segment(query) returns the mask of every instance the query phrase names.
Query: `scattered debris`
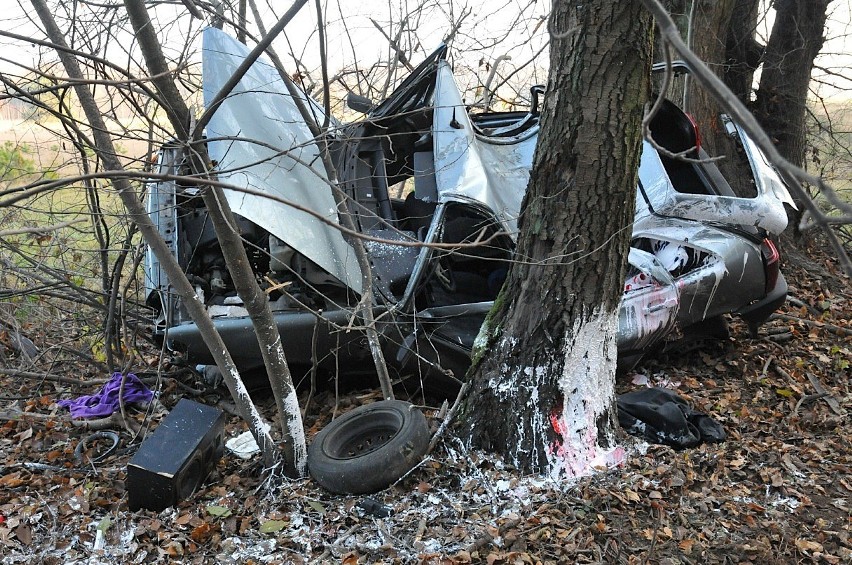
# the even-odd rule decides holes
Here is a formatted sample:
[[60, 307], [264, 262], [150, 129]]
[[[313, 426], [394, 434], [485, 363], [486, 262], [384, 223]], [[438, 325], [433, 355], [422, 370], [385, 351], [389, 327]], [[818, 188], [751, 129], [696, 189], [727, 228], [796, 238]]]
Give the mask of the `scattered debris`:
[[218, 409], [182, 398], [160, 424], [153, 435], [144, 441], [127, 466], [127, 483], [128, 505], [131, 510], [143, 508], [159, 511], [189, 497], [200, 485], [217, 463], [223, 454], [224, 414]]
[[[226, 441], [225, 446], [230, 452], [242, 459], [249, 459], [254, 455], [261, 451], [251, 431], [246, 431]], [[265, 424], [266, 431], [269, 431], [271, 427], [267, 424]]]
[[665, 388], [656, 387], [642, 389], [617, 396], [619, 423], [626, 432], [644, 439], [649, 442], [667, 445], [680, 449], [696, 446], [703, 442], [723, 442], [726, 436], [721, 424], [708, 416], [691, 408], [688, 403], [672, 391]]
[[108, 382], [95, 395], [85, 395], [73, 400], [59, 400], [57, 404], [70, 410], [72, 418], [79, 419], [108, 417], [120, 410], [121, 403], [128, 404], [132, 403], [147, 404], [154, 398], [154, 394], [133, 372], [125, 375], [119, 372], [115, 372]]
[[[767, 327], [791, 332], [795, 338], [782, 346], [749, 336], [744, 324], [735, 320], [730, 327], [734, 339], [719, 346], [647, 361], [634, 385], [631, 374], [616, 382], [619, 394], [667, 381], [680, 398], [725, 425], [727, 441], [677, 451], [668, 446], [624, 443], [629, 453], [623, 467], [570, 483], [553, 483], [537, 477], [524, 477], [492, 455], [467, 450], [449, 427], [433, 451], [404, 479], [370, 498], [394, 513], [380, 518], [359, 507], [362, 496], [330, 495], [311, 480], [270, 483], [260, 474], [256, 459], [244, 460], [228, 452], [217, 461], [209, 479], [192, 496], [160, 512], [128, 509], [127, 463], [139, 441], [121, 430], [121, 447], [94, 466], [81, 469], [74, 462], [74, 449], [89, 432], [73, 426], [54, 400], [86, 391], [79, 384], [0, 373], [0, 385], [24, 400], [4, 400], [3, 412], [23, 415], [0, 422], [0, 564], [33, 563], [240, 563], [381, 562], [392, 563], [663, 563], [800, 562], [849, 563], [852, 559], [849, 516], [852, 481], [846, 476], [852, 464], [852, 422], [839, 416], [824, 399], [831, 397], [848, 413], [852, 400], [849, 360], [850, 339], [825, 326], [852, 327], [847, 279], [811, 278], [795, 264], [784, 267], [796, 285], [790, 291], [802, 304], [817, 305], [830, 286], [834, 308], [815, 314], [795, 303], [784, 307], [785, 314], [820, 322], [821, 326], [774, 318]], [[319, 390], [314, 396], [312, 415], [305, 421], [309, 439], [333, 417], [382, 398], [377, 390], [335, 393]], [[215, 404], [226, 392], [211, 393], [191, 382], [183, 389], [168, 377], [157, 389], [161, 403], [172, 408], [181, 395], [194, 394], [206, 404]], [[69, 362], [62, 367], [44, 366], [33, 370], [73, 375], [92, 381], [101, 375]], [[436, 425], [439, 402], [419, 398], [411, 398]], [[233, 416], [225, 421], [224, 438], [244, 432], [246, 425]], [[158, 417], [132, 413], [142, 428], [154, 428]], [[815, 375], [827, 394], [819, 393], [807, 374]], [[275, 414], [272, 401], [260, 405], [266, 414]], [[53, 338], [29, 334], [39, 346]], [[199, 378], [184, 371], [180, 378]]]

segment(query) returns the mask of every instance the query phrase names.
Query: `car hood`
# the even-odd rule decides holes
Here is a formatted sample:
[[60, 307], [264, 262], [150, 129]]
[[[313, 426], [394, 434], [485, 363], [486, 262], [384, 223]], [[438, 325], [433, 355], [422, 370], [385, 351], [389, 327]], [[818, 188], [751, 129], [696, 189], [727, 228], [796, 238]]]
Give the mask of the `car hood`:
[[[257, 59], [230, 94], [217, 108], [206, 129], [209, 156], [217, 163], [218, 179], [234, 186], [234, 190], [225, 190], [226, 197], [233, 211], [265, 229], [357, 292], [362, 290], [361, 275], [354, 251], [338, 229], [338, 212], [318, 148], [294, 101], [274, 66], [263, 59]], [[203, 34], [203, 88], [205, 104], [209, 103], [248, 55], [248, 48], [220, 30], [208, 27]], [[302, 96], [305, 102], [322, 121], [322, 110], [308, 96]]]

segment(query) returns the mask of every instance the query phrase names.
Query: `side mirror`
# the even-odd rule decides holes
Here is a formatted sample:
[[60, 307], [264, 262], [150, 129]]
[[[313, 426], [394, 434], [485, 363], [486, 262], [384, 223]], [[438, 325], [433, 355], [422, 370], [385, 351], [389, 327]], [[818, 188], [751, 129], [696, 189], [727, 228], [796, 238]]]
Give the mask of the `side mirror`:
[[374, 104], [369, 98], [355, 94], [352, 92], [348, 92], [346, 102], [348, 107], [353, 110], [366, 114], [373, 108]]

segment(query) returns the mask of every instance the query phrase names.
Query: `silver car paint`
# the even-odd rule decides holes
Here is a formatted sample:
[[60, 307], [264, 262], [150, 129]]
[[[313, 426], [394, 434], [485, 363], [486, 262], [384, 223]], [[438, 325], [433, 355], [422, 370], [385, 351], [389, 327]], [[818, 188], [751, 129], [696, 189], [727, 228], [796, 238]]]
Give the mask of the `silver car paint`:
[[[270, 200], [266, 194], [308, 209], [333, 223], [338, 222], [338, 213], [317, 146], [274, 66], [258, 58], [228, 98], [218, 107], [207, 128], [208, 150], [211, 158], [218, 162], [219, 180], [258, 192], [253, 194], [232, 190], [224, 191], [233, 212], [250, 220], [285, 242], [356, 292], [361, 292], [361, 274], [353, 250], [337, 229], [305, 211]], [[220, 30], [208, 28], [203, 33], [203, 84], [205, 103], [210, 101], [243, 61], [250, 49]]]
[[[765, 162], [758, 148], [754, 145], [747, 154], [755, 175], [757, 196], [753, 198], [683, 193], [676, 190], [668, 178], [658, 153], [648, 141], [644, 141], [640, 165], [640, 177], [643, 181], [646, 194], [654, 211], [659, 214], [694, 220], [719, 222], [731, 225], [751, 225], [762, 228], [775, 235], [780, 234], [787, 226], [787, 215], [783, 205], [787, 200], [791, 200], [786, 188], [780, 180], [774, 181], [773, 176], [777, 179], [777, 175]], [[747, 136], [743, 132], [743, 140], [750, 141]]]
[[473, 126], [449, 65], [446, 61], [440, 61], [434, 97], [433, 127], [435, 170], [439, 201], [471, 199], [481, 203], [492, 211], [508, 233], [515, 239], [517, 235], [517, 220], [523, 196], [527, 186], [539, 129], [537, 125], [517, 137], [496, 139], [478, 135]]

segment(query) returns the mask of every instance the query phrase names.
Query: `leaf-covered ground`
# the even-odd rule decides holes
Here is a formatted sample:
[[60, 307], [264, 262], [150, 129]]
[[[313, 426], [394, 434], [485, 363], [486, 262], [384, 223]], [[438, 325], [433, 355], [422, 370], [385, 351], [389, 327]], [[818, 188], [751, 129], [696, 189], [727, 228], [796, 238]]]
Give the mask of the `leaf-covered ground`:
[[[124, 432], [119, 451], [99, 463], [78, 465], [73, 451], [90, 432], [74, 426], [55, 400], [96, 391], [97, 387], [0, 374], [0, 563], [209, 563], [396, 562], [407, 563], [747, 563], [852, 562], [852, 422], [851, 418], [852, 309], [849, 279], [837, 275], [830, 260], [793, 256], [802, 266], [785, 266], [792, 301], [753, 340], [743, 324], [733, 321], [731, 340], [665, 356], [618, 380], [620, 393], [653, 383], [672, 387], [691, 404], [725, 424], [727, 442], [681, 451], [624, 440], [630, 454], [624, 467], [571, 483], [554, 484], [537, 477], [522, 477], [490, 455], [469, 452], [450, 435], [417, 469], [393, 487], [369, 498], [329, 495], [310, 481], [262, 483], [257, 459], [242, 460], [226, 453], [202, 489], [177, 507], [160, 512], [129, 511], [125, 488], [126, 466], [136, 444]], [[160, 399], [169, 408], [183, 395], [211, 404], [226, 398], [189, 380], [164, 379]], [[336, 399], [328, 392], [316, 396], [306, 422], [312, 435], [330, 418]], [[373, 390], [341, 395], [337, 412], [379, 398]], [[86, 379], [96, 376], [70, 365], [40, 370]], [[133, 417], [150, 432], [164, 412]], [[0, 334], [7, 366], [15, 366], [7, 334]], [[246, 428], [233, 416], [225, 427], [230, 438]], [[43, 348], [50, 335], [32, 337]], [[393, 512], [388, 518], [374, 516], [387, 508]]]

